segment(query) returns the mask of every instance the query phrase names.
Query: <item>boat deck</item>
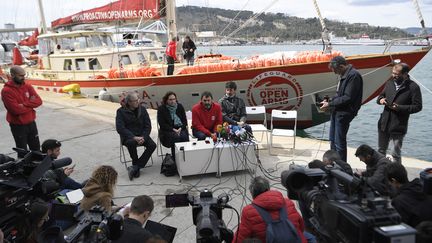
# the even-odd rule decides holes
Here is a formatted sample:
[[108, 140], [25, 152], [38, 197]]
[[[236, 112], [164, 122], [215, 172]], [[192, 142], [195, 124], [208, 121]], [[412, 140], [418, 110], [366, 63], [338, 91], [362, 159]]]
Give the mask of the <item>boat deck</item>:
[[[173, 210], [165, 208], [165, 195], [174, 192], [183, 192], [193, 186], [191, 192], [195, 193], [206, 188], [213, 189], [215, 198], [223, 192], [229, 193], [231, 197], [230, 204], [241, 213], [242, 207], [249, 203], [250, 195], [248, 188], [251, 176], [246, 172], [239, 172], [223, 173], [221, 178], [216, 178], [214, 173], [200, 176], [184, 177], [180, 183], [178, 176], [166, 177], [160, 174], [161, 158], [154, 153], [153, 158], [154, 163], [151, 167], [143, 169], [139, 178], [129, 181], [125, 168], [119, 161], [119, 137], [115, 130], [115, 114], [119, 104], [89, 99], [72, 99], [66, 95], [49, 92], [38, 91], [44, 101], [43, 106], [37, 109], [37, 122], [41, 141], [50, 138], [56, 138], [62, 142], [61, 157], [71, 157], [76, 165], [72, 178], [81, 181], [89, 177], [92, 171], [96, 166], [104, 164], [112, 165], [119, 172], [119, 177], [114, 200], [117, 205], [121, 205], [131, 201], [134, 196], [142, 194], [150, 195], [155, 200], [155, 208], [150, 219], [164, 223], [178, 228], [174, 242], [195, 242], [195, 227], [192, 222], [192, 207], [177, 208]], [[285, 155], [269, 156], [264, 139], [264, 145], [260, 145], [259, 155], [264, 168], [278, 180], [282, 171], [288, 169], [289, 164], [293, 162], [304, 165], [314, 159], [320, 159], [329, 146], [329, 142], [297, 137], [296, 144], [295, 158], [288, 151]], [[0, 128], [0, 143], [1, 153], [7, 154], [11, 153], [14, 142], [12, 135], [5, 119], [6, 112], [4, 106], [0, 104], [0, 119], [3, 124]], [[432, 166], [430, 162], [404, 157], [403, 164], [407, 166], [410, 178], [417, 176], [420, 170]], [[233, 229], [237, 224], [237, 216], [232, 210], [226, 209], [222, 213], [228, 228]], [[354, 156], [355, 148], [348, 148], [348, 160], [353, 168], [365, 168], [364, 164]], [[152, 137], [156, 142], [156, 111], [149, 110], [153, 126]], [[275, 181], [276, 187], [286, 194], [286, 190]], [[258, 169], [257, 176], [264, 173]], [[277, 144], [285, 141], [276, 140]]]

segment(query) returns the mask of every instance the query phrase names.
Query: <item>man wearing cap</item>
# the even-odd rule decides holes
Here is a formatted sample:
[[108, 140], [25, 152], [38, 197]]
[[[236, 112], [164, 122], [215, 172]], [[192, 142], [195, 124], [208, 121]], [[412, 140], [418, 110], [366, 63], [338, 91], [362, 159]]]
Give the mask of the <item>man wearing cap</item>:
[[[16, 147], [27, 150], [39, 151], [40, 147], [38, 132], [35, 120], [36, 118], [36, 112], [34, 109], [38, 107], [42, 104], [42, 100], [30, 84], [25, 83], [25, 79], [26, 73], [24, 69], [19, 66], [14, 66], [10, 68], [11, 79], [5, 85], [1, 92], [2, 101], [7, 111], [6, 119], [10, 125], [11, 131], [15, 141]], [[23, 155], [19, 153], [18, 156], [22, 157]]]
[[[60, 168], [53, 170], [48, 170], [44, 175], [45, 178], [51, 179], [59, 183], [61, 189], [67, 189], [74, 190], [82, 188], [82, 184], [79, 183], [68, 176], [74, 171], [73, 167], [66, 167], [64, 168]], [[57, 159], [60, 154], [60, 150], [61, 144], [58, 140], [54, 139], [46, 139], [42, 144], [41, 148], [42, 152], [49, 156], [54, 160]]]
[[218, 101], [222, 108], [223, 122], [227, 122], [231, 125], [237, 125], [245, 128], [246, 132], [252, 133], [251, 127], [245, 123], [247, 118], [246, 111], [246, 107], [244, 101], [240, 98], [236, 96], [237, 86], [235, 82], [231, 81], [225, 84], [225, 95]]
[[363, 80], [361, 75], [352, 65], [347, 63], [345, 59], [341, 56], [336, 56], [329, 62], [329, 68], [336, 74], [340, 76], [340, 79], [337, 88], [336, 95], [330, 100], [322, 100], [320, 109], [326, 111], [330, 109], [332, 110], [331, 117], [331, 122], [329, 135], [329, 139], [331, 143], [331, 149], [337, 151], [343, 161], [347, 162], [347, 146], [346, 137], [351, 122], [357, 114], [362, 102], [363, 84]]

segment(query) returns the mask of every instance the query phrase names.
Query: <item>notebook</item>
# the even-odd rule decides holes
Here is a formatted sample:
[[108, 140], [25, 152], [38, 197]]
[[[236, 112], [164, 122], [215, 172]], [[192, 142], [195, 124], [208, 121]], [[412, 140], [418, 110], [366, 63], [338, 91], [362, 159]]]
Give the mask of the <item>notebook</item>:
[[147, 220], [146, 224], [144, 228], [154, 235], [156, 235], [156, 234], [160, 236], [169, 243], [172, 243], [176, 233], [177, 230], [178, 229], [167, 225], [156, 222], [155, 221]]
[[82, 191], [81, 189], [77, 189], [77, 190], [70, 191], [66, 193], [66, 196], [69, 202], [73, 204], [80, 202], [84, 196]]

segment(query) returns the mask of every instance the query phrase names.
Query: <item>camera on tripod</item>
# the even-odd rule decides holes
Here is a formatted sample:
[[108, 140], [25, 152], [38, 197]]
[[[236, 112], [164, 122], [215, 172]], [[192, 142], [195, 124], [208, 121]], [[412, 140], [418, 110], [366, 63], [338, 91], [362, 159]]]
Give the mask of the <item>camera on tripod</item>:
[[414, 242], [416, 231], [408, 225], [401, 223], [401, 218], [397, 211], [392, 207], [389, 199], [376, 196], [371, 188], [360, 178], [353, 177], [337, 168], [331, 166], [327, 166], [322, 169], [310, 169], [292, 164], [288, 170], [282, 172], [281, 179], [282, 183], [287, 190], [289, 199], [299, 200], [300, 207], [304, 216], [304, 220], [307, 221], [320, 242], [342, 242], [347, 243], [386, 242]]
[[175, 207], [192, 206], [192, 212], [193, 222], [196, 227], [196, 238], [198, 243], [208, 243], [231, 242], [233, 238], [233, 232], [227, 228], [222, 218], [222, 210], [225, 208], [232, 208], [228, 204], [229, 198], [227, 194], [222, 194], [217, 197], [219, 198], [214, 198], [211, 191], [207, 190], [202, 191], [198, 197], [186, 194], [176, 194], [166, 195], [166, 208]]

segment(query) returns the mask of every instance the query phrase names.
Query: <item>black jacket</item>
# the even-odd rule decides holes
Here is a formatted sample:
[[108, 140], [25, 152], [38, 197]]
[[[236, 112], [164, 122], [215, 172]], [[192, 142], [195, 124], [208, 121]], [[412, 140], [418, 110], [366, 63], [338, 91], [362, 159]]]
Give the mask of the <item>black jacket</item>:
[[420, 182], [421, 181], [417, 178], [401, 186], [398, 193], [396, 197], [393, 198], [392, 203], [394, 207], [402, 217], [402, 221], [415, 228], [420, 222], [425, 221], [432, 221], [432, 196], [428, 195], [423, 192], [423, 187]]
[[[196, 49], [197, 49], [193, 41], [191, 40], [188, 41], [190, 42], [183, 42], [182, 47], [182, 48], [184, 52], [184, 58], [188, 58], [193, 57]], [[190, 48], [191, 49], [195, 50], [192, 52], [190, 52]]]
[[391, 161], [383, 155], [376, 151], [373, 152], [372, 160], [368, 162], [366, 167], [366, 171], [361, 174], [365, 179], [367, 184], [382, 195], [390, 195], [390, 186], [388, 183], [387, 177], [385, 176], [385, 172], [387, 164], [391, 163]]
[[339, 87], [337, 91], [336, 96], [332, 98], [328, 106], [333, 107], [335, 112], [345, 112], [356, 116], [361, 106], [362, 101], [363, 89], [363, 80], [361, 74], [354, 68], [350, 65], [346, 72], [341, 78], [339, 83]]
[[[162, 105], [158, 107], [157, 115], [157, 119], [159, 126], [159, 134], [161, 142], [164, 146], [170, 143], [170, 141], [168, 141], [170, 138], [169, 133], [170, 135], [173, 131], [174, 126], [174, 122], [166, 105]], [[188, 132], [188, 124], [184, 107], [179, 103], [178, 104], [176, 112], [177, 115], [180, 119], [182, 123], [182, 130]]]
[[129, 139], [131, 139], [135, 136], [143, 136], [145, 140], [148, 140], [150, 135], [151, 129], [151, 121], [149, 117], [148, 113], [145, 107], [140, 105], [137, 109], [138, 109], [135, 116], [135, 112], [126, 107], [122, 107], [117, 110], [116, 121], [116, 130], [120, 135], [122, 143]]
[[127, 217], [124, 221], [123, 230], [122, 236], [117, 240], [111, 241], [114, 243], [145, 243], [148, 239], [152, 237], [152, 235], [150, 232], [143, 228], [140, 222], [134, 219], [128, 218]]
[[351, 175], [353, 175], [353, 171], [350, 165], [346, 162], [342, 160], [337, 160], [333, 161], [340, 167], [341, 167], [342, 171], [343, 171], [348, 174]]
[[398, 105], [397, 111], [395, 111], [386, 106], [385, 106], [383, 111], [378, 122], [378, 127], [381, 131], [396, 135], [403, 135], [407, 133], [409, 115], [418, 112], [422, 110], [422, 97], [421, 92], [419, 87], [416, 83], [409, 79], [405, 81], [400, 88], [396, 92], [396, 87], [392, 79], [385, 84], [385, 87], [381, 94], [378, 96], [377, 103], [379, 104], [380, 98], [386, 98], [389, 105], [395, 103]]
[[245, 122], [247, 117], [245, 105], [244, 101], [240, 98], [236, 96], [232, 97], [229, 97], [225, 95], [219, 100], [219, 104], [220, 104], [222, 109], [223, 121], [228, 123], [232, 125], [236, 125], [236, 122], [240, 121]]

